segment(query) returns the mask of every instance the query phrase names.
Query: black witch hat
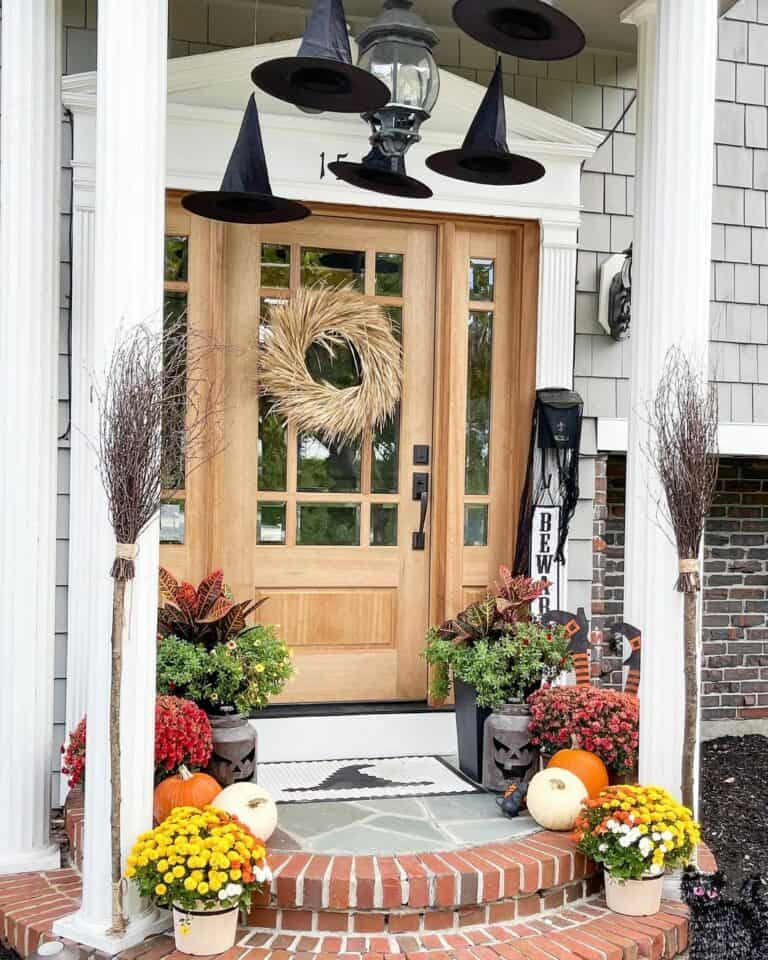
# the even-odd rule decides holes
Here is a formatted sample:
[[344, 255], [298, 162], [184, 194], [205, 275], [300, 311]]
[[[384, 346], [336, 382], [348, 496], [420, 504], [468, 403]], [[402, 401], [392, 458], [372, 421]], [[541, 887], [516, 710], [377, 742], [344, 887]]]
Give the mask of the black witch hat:
[[349, 113], [365, 113], [377, 110], [389, 102], [390, 92], [386, 85], [366, 70], [353, 65], [342, 0], [315, 0], [297, 56], [273, 59], [255, 67], [251, 74], [254, 83], [270, 95], [309, 110]]
[[368, 155], [359, 163], [340, 161], [330, 163], [329, 168], [338, 178], [362, 189], [393, 196], [416, 199], [427, 199], [433, 195], [432, 190], [420, 181], [407, 175], [403, 155], [388, 156], [375, 144]]
[[243, 119], [239, 134], [227, 167], [220, 190], [192, 193], [183, 198], [182, 205], [192, 212], [207, 218], [221, 221], [252, 224], [285, 222], [303, 219], [309, 216], [311, 211], [301, 203], [273, 195], [268, 174], [255, 98], [251, 95]]
[[551, 4], [551, 0], [458, 0], [453, 7], [453, 19], [463, 31], [483, 44], [497, 51], [533, 60], [549, 61], [570, 58], [581, 52], [585, 45], [584, 33], [575, 21]]
[[428, 157], [426, 161], [428, 167], [438, 173], [456, 179], [490, 185], [511, 185], [528, 183], [540, 179], [545, 173], [545, 168], [535, 160], [510, 153], [507, 143], [506, 118], [500, 58], [492, 79], [461, 148], [439, 152]]

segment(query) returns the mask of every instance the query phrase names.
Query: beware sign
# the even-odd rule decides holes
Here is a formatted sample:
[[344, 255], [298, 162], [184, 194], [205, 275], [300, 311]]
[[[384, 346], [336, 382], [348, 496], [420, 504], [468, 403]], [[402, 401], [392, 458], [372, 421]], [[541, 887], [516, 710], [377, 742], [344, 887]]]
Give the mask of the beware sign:
[[533, 511], [531, 543], [531, 576], [535, 579], [547, 579], [548, 587], [532, 605], [532, 611], [535, 617], [544, 617], [551, 611], [560, 609], [561, 605], [560, 595], [561, 565], [555, 561], [558, 537], [560, 514], [560, 506], [536, 506]]

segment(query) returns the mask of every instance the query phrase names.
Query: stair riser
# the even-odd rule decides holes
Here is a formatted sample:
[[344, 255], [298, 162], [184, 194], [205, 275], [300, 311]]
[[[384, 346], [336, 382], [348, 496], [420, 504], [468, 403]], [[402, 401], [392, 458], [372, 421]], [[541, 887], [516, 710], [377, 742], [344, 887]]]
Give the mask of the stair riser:
[[533, 893], [485, 903], [462, 906], [451, 909], [436, 908], [421, 910], [394, 909], [390, 910], [312, 910], [299, 907], [289, 908], [255, 906], [249, 916], [249, 926], [262, 931], [276, 931], [298, 934], [310, 932], [326, 934], [337, 933], [379, 934], [430, 933], [458, 930], [465, 927], [518, 921], [574, 903], [599, 892], [602, 885], [598, 874], [585, 879]]

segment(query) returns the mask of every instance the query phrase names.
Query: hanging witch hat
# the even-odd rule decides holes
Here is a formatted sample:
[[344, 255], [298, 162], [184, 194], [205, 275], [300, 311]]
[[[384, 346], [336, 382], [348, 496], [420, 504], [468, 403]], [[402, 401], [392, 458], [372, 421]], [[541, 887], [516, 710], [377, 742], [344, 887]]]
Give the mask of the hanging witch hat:
[[255, 98], [252, 94], [247, 105], [238, 137], [224, 175], [220, 190], [192, 193], [183, 198], [182, 205], [190, 211], [206, 218], [229, 222], [252, 224], [285, 222], [304, 219], [312, 213], [307, 207], [296, 201], [274, 196], [270, 184]]
[[453, 6], [453, 19], [463, 31], [486, 46], [500, 52], [533, 60], [549, 61], [566, 59], [577, 55], [585, 46], [585, 36], [578, 24], [552, 4], [552, 0], [459, 0]]
[[379, 146], [374, 144], [371, 150], [360, 163], [337, 161], [329, 164], [329, 168], [339, 179], [362, 189], [393, 196], [416, 199], [427, 199], [433, 195], [432, 190], [420, 181], [407, 175], [404, 157], [400, 155], [386, 155]]
[[545, 168], [535, 160], [510, 153], [507, 143], [506, 118], [500, 57], [494, 74], [461, 148], [439, 152], [428, 157], [426, 161], [428, 167], [438, 173], [454, 179], [489, 185], [512, 185], [528, 183], [540, 179], [545, 173]]
[[390, 98], [390, 92], [386, 85], [366, 70], [353, 65], [342, 0], [315, 0], [297, 56], [273, 59], [255, 67], [250, 75], [254, 83], [270, 95], [308, 110], [350, 113], [365, 113], [377, 110], [387, 104]]

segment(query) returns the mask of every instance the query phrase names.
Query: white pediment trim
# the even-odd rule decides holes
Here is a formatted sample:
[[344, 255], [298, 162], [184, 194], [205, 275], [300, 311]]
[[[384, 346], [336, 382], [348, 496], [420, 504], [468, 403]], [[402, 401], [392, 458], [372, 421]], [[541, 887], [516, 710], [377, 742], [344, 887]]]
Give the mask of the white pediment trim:
[[[289, 56], [296, 52], [297, 40], [289, 40], [171, 59], [168, 64], [168, 97], [169, 115], [217, 122], [209, 110], [222, 111], [218, 122], [231, 123], [230, 110], [240, 117], [248, 97], [254, 90], [249, 74], [256, 64], [276, 57]], [[547, 155], [591, 156], [600, 144], [602, 135], [507, 96], [506, 102], [510, 149], [514, 149], [532, 141]], [[433, 116], [423, 129], [425, 138], [439, 146], [455, 142], [457, 136], [463, 136], [482, 98], [484, 87], [441, 68], [441, 93]], [[286, 116], [297, 131], [318, 126], [321, 121], [329, 132], [359, 127], [361, 122], [358, 116], [342, 117], [335, 115], [307, 116], [257, 90], [257, 100], [262, 116]], [[96, 72], [63, 77], [63, 101], [70, 109], [84, 111], [95, 110]]]

